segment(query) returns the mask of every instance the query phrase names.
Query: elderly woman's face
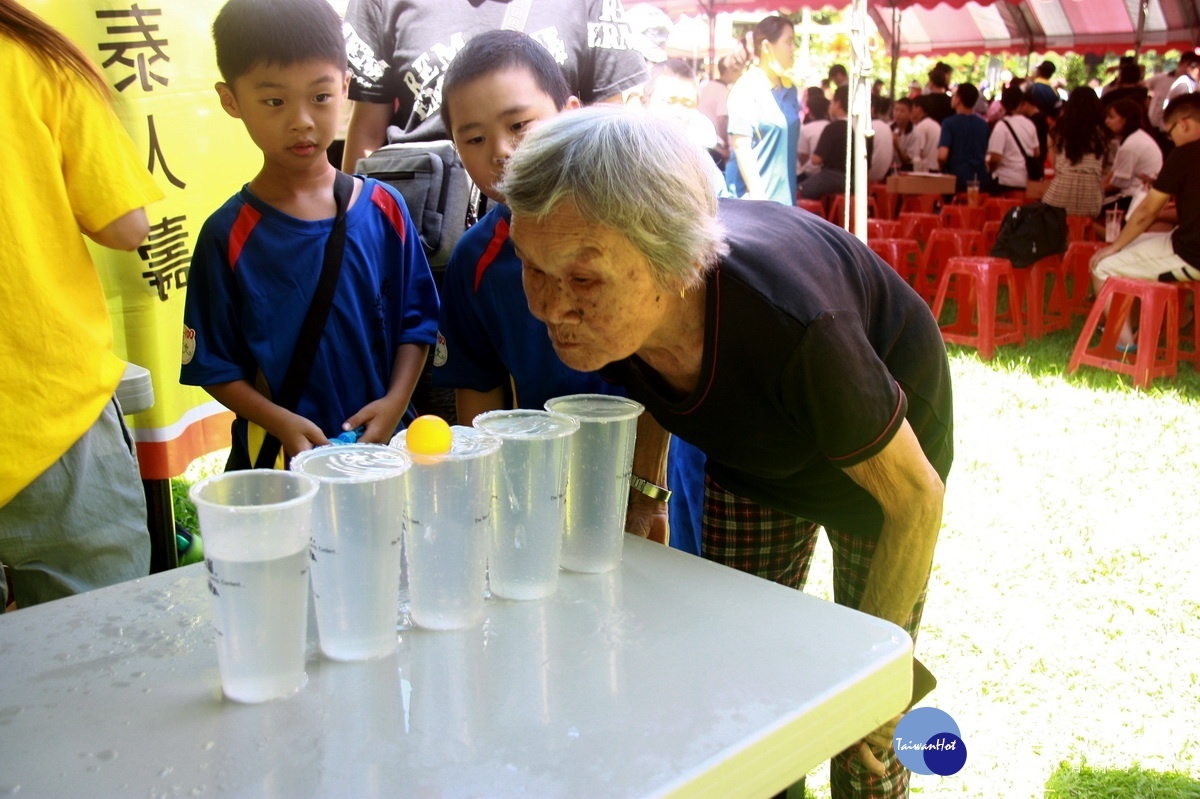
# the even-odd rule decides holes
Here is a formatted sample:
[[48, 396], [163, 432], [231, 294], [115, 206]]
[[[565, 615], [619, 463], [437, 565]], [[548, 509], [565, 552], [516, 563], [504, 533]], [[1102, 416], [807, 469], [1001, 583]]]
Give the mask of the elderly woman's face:
[[566, 365], [580, 371], [592, 371], [633, 354], [651, 338], [663, 321], [663, 291], [652, 277], [648, 261], [622, 233], [584, 220], [571, 203], [564, 203], [544, 219], [513, 214], [511, 236], [523, 265], [523, 282], [531, 313], [546, 324], [555, 352]]

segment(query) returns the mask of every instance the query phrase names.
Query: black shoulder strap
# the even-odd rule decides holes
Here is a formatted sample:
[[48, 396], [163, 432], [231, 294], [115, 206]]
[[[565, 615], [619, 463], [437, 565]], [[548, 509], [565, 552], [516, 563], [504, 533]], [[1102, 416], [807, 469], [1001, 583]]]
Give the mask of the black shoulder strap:
[[[345, 243], [345, 217], [354, 186], [354, 178], [338, 170], [335, 174], [333, 188], [336, 210], [333, 226], [326, 243], [321, 271], [316, 289], [299, 333], [279, 394], [273, 401], [290, 411], [294, 411], [306, 386], [314, 357], [323, 334], [340, 273]], [[255, 468], [273, 468], [282, 443], [272, 435], [267, 435], [255, 461]]]
[[1008, 129], [1012, 137], [1017, 145], [1020, 152], [1024, 158], [1029, 158], [1029, 157], [1023, 147], [1022, 143], [1007, 119], [1002, 119], [1002, 121]]

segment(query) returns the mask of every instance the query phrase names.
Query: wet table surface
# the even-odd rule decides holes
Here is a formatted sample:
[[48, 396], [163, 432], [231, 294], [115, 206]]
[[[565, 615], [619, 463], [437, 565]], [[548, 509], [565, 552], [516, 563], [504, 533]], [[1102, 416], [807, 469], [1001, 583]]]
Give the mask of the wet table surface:
[[289, 698], [261, 705], [240, 705], [221, 698], [204, 565], [195, 565], [0, 616], [0, 797], [422, 797], [529, 797], [770, 796], [905, 707], [911, 686], [911, 645], [904, 631], [888, 623], [627, 535], [623, 563], [608, 575], [563, 574], [556, 595], [533, 603], [490, 599], [482, 626], [461, 632], [401, 631], [399, 649], [386, 658], [360, 663], [335, 663], [320, 656], [310, 618], [306, 687]]

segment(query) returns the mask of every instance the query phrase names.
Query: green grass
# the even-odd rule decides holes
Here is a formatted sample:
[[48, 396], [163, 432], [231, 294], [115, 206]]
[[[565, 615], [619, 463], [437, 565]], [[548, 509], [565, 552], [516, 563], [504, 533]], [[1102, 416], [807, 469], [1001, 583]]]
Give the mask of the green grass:
[[[913, 776], [913, 795], [986, 799], [1041, 799], [1045, 797], [1196, 797], [1200, 774], [1200, 502], [1200, 375], [1183, 363], [1175, 380], [1157, 380], [1148, 391], [1132, 390], [1128, 378], [1085, 367], [1069, 377], [1064, 370], [1082, 323], [1022, 347], [1002, 346], [992, 361], [983, 363], [970, 348], [950, 347], [955, 396], [956, 454], [917, 653], [939, 678], [939, 687], [922, 703], [946, 710], [958, 723], [969, 755], [963, 771], [951, 777]], [[821, 542], [808, 592], [831, 598], [828, 546]], [[829, 796], [827, 770], [820, 769], [808, 778], [808, 791], [819, 799]], [[210, 465], [189, 473], [190, 480], [220, 467], [220, 456], [210, 456]]]
[[1135, 767], [1127, 769], [1092, 769], [1086, 765], [1076, 768], [1064, 763], [1051, 777], [1046, 786], [1045, 799], [1195, 799], [1200, 796], [1200, 781], [1179, 773], [1163, 773], [1148, 771]]

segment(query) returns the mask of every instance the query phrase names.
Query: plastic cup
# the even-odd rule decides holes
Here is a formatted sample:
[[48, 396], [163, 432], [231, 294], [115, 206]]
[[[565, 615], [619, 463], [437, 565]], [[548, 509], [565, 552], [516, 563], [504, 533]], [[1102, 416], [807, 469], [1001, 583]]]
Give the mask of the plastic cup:
[[205, 543], [221, 682], [224, 694], [235, 701], [251, 703], [271, 700], [292, 694], [308, 681], [304, 668], [308, 616], [309, 544], [312, 505], [320, 484], [304, 474], [273, 470], [248, 470], [215, 475], [194, 485], [188, 494], [195, 506]]
[[576, 572], [599, 573], [614, 569], [620, 563], [637, 420], [644, 408], [641, 404], [627, 398], [595, 394], [580, 394], [551, 399], [544, 404], [547, 410], [568, 416], [580, 423], [580, 429], [573, 437], [568, 460], [567, 495], [567, 516], [562, 553], [562, 567]]
[[969, 179], [966, 184], [967, 194], [967, 200], [968, 206], [974, 207], [979, 205], [980, 199], [980, 183], [978, 179]]
[[321, 652], [334, 660], [363, 660], [387, 655], [397, 647], [396, 612], [400, 585], [401, 543], [405, 497], [405, 475], [412, 462], [405, 454], [385, 445], [350, 444], [312, 449], [293, 458], [290, 469], [317, 479], [321, 485], [314, 504], [311, 541], [312, 583]]
[[553, 594], [557, 587], [566, 509], [567, 454], [572, 436], [579, 428], [579, 423], [570, 417], [539, 410], [503, 410], [480, 414], [473, 422], [474, 426], [502, 440], [495, 480], [494, 520], [488, 557], [488, 582], [492, 594], [513, 600], [532, 600]]
[[[417, 626], [437, 630], [460, 629], [477, 624], [483, 617], [488, 542], [492, 523], [492, 500], [495, 463], [501, 441], [488, 433], [468, 427], [453, 426], [451, 451], [437, 455], [409, 454], [413, 464], [408, 473], [408, 497], [404, 536], [411, 619]], [[404, 431], [391, 440], [392, 446], [407, 453]]]

